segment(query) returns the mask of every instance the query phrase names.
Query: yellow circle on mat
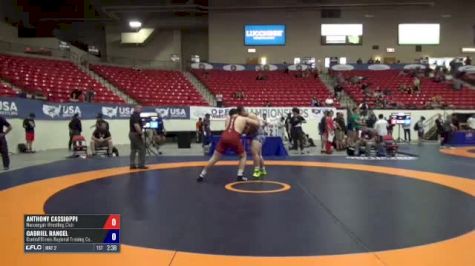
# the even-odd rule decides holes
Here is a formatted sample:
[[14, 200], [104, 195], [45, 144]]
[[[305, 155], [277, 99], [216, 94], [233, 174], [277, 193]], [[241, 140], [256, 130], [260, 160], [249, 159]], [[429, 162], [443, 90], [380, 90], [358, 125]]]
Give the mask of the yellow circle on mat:
[[[227, 190], [240, 193], [261, 194], [275, 193], [287, 191], [291, 189], [291, 186], [285, 183], [275, 181], [265, 180], [252, 180], [248, 181], [240, 181], [227, 184], [225, 187]], [[269, 190], [251, 190], [241, 189], [235, 188], [236, 185], [243, 184], [248, 184], [250, 183], [272, 184], [280, 185], [281, 187], [277, 189]]]

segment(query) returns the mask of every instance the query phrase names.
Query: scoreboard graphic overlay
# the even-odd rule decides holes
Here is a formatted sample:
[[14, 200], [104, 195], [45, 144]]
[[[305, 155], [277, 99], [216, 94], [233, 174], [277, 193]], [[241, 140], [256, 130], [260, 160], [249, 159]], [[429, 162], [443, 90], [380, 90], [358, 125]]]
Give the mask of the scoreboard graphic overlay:
[[106, 215], [24, 215], [24, 253], [31, 253], [120, 253], [120, 215], [116, 214]]

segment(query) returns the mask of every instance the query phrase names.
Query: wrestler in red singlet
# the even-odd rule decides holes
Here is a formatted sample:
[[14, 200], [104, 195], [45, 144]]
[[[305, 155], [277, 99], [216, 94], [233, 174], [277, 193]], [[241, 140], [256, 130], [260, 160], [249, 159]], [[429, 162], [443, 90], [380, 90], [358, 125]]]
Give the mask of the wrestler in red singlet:
[[221, 136], [220, 140], [215, 150], [221, 154], [223, 154], [229, 149], [230, 149], [236, 153], [238, 155], [242, 154], [244, 152], [244, 148], [241, 141], [241, 133], [240, 133], [235, 130], [234, 123], [236, 119], [238, 116], [237, 115], [233, 115], [233, 117], [231, 117], [230, 121], [227, 127], [223, 132]]

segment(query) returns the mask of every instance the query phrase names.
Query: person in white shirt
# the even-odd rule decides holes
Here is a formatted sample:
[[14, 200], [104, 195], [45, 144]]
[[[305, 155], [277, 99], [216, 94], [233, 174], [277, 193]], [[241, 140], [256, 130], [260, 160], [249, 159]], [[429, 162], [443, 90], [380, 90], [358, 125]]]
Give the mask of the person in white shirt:
[[473, 115], [469, 118], [468, 118], [467, 122], [467, 126], [471, 129], [475, 129], [475, 115]]
[[388, 133], [388, 123], [386, 119], [385, 120], [383, 114], [379, 114], [378, 119], [374, 125], [374, 129], [375, 129], [377, 136], [376, 140], [378, 152], [378, 156], [383, 156], [385, 155], [384, 142], [384, 137], [389, 134]]

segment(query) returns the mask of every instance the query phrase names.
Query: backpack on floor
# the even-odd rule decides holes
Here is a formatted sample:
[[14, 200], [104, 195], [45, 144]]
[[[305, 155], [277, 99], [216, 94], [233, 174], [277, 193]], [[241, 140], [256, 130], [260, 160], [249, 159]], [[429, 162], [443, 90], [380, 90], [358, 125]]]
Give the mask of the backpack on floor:
[[115, 147], [113, 147], [112, 150], [112, 154], [114, 157], [118, 157], [119, 156], [119, 152], [117, 148]]
[[20, 143], [22, 144], [18, 144], [17, 148], [20, 153], [26, 153], [27, 149], [27, 148], [26, 144]]

